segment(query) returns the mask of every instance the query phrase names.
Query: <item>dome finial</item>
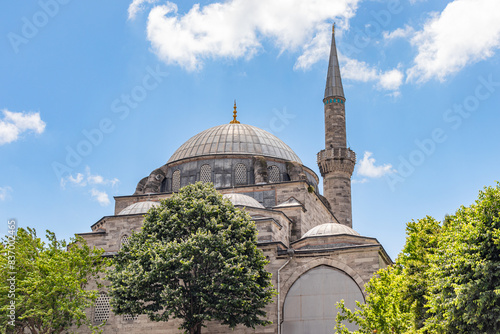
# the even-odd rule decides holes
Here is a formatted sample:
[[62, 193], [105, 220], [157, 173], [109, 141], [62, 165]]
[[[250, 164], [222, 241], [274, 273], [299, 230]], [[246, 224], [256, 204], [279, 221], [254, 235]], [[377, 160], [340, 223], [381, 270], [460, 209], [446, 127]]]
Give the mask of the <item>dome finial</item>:
[[234, 100], [234, 104], [233, 119], [230, 123], [231, 124], [240, 124], [240, 123], [237, 119], [237, 111], [236, 100]]

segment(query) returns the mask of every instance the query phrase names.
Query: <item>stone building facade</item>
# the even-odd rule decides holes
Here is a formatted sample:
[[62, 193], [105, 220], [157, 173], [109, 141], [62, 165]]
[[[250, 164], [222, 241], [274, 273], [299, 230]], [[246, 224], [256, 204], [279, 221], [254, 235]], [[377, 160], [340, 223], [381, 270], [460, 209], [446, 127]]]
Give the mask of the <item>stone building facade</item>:
[[[272, 273], [272, 281], [279, 294], [267, 308], [268, 319], [274, 324], [254, 329], [237, 326], [233, 333], [327, 334], [333, 332], [336, 302], [344, 299], [348, 307], [354, 308], [356, 301], [364, 301], [364, 287], [375, 271], [392, 263], [382, 246], [376, 239], [359, 235], [352, 227], [350, 180], [357, 156], [346, 144], [345, 102], [337, 56], [334, 33], [332, 33], [332, 44], [324, 99], [325, 125], [325, 149], [318, 153], [317, 158], [323, 181], [323, 197], [318, 190], [319, 178], [311, 169], [304, 165], [290, 147], [273, 135], [261, 129], [236, 121], [236, 105], [231, 123], [214, 127], [197, 134], [183, 144], [165, 164], [140, 181], [133, 195], [115, 197], [115, 209], [113, 215], [103, 217], [91, 227], [91, 232], [79, 234], [92, 246], [103, 248], [108, 256], [113, 256], [128, 239], [132, 231], [139, 231], [142, 225], [143, 215], [152, 207], [184, 186], [199, 181], [213, 183], [218, 190], [235, 205], [247, 211], [255, 222], [258, 229], [258, 246], [269, 260], [267, 270]], [[114, 315], [109, 307], [109, 299], [103, 286], [95, 307], [88, 312], [96, 324], [105, 320], [104, 333], [179, 333], [177, 320], [160, 323], [150, 322], [144, 314], [137, 317]], [[229, 333], [231, 329], [210, 322], [204, 333]]]

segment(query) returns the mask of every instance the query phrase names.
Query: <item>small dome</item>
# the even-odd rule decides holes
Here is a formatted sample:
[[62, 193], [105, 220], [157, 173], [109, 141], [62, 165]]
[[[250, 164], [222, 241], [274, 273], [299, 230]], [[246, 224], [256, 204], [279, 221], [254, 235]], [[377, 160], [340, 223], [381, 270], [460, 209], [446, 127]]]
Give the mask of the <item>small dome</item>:
[[205, 130], [191, 138], [178, 148], [168, 161], [170, 163], [188, 158], [210, 155], [225, 155], [238, 154], [259, 155], [302, 163], [298, 156], [294, 153], [292, 149], [281, 140], [269, 132], [253, 126], [245, 124], [224, 124]]
[[337, 223], [325, 223], [327, 224], [322, 224], [315, 227], [311, 229], [303, 235], [302, 239], [308, 237], [325, 236], [334, 235], [347, 234], [359, 236], [359, 233], [347, 226]]
[[132, 204], [128, 206], [119, 213], [118, 215], [143, 214], [148, 212], [152, 207], [159, 206], [160, 204], [159, 202], [149, 201], [142, 201], [144, 202], [139, 202]]
[[233, 205], [237, 206], [237, 205], [241, 206], [248, 207], [260, 208], [265, 209], [263, 205], [253, 198], [247, 195], [246, 195], [234, 193], [230, 194], [224, 194], [223, 197], [229, 199]]

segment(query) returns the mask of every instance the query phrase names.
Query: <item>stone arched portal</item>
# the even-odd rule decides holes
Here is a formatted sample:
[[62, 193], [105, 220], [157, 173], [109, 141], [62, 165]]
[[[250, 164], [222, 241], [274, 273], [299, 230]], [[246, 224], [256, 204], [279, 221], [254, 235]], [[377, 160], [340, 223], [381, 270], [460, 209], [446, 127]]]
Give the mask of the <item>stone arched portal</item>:
[[[337, 313], [336, 304], [340, 300], [344, 299], [346, 306], [352, 310], [356, 307], [355, 301], [359, 301], [364, 302], [364, 297], [359, 287], [353, 279], [345, 273], [341, 271], [328, 266], [323, 265], [314, 268], [302, 275], [291, 287], [286, 296], [283, 309], [283, 316], [282, 333], [291, 334], [302, 334], [306, 333], [323, 334], [332, 334], [335, 324], [335, 318]], [[356, 325], [348, 326], [350, 330], [357, 330]]]

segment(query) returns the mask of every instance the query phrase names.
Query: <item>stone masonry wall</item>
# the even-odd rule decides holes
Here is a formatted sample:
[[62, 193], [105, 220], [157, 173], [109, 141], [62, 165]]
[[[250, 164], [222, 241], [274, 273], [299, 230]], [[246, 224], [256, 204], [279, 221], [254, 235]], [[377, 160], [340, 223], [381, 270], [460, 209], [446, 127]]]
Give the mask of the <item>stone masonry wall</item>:
[[342, 175], [337, 175], [333, 173], [325, 176], [323, 183], [324, 185], [324, 195], [329, 201], [333, 212], [340, 223], [352, 228], [352, 217], [351, 194], [351, 182], [350, 177], [348, 178]]
[[345, 109], [345, 103], [337, 103], [326, 103], [324, 108], [325, 118], [325, 148], [329, 148], [346, 147], [346, 132]]

